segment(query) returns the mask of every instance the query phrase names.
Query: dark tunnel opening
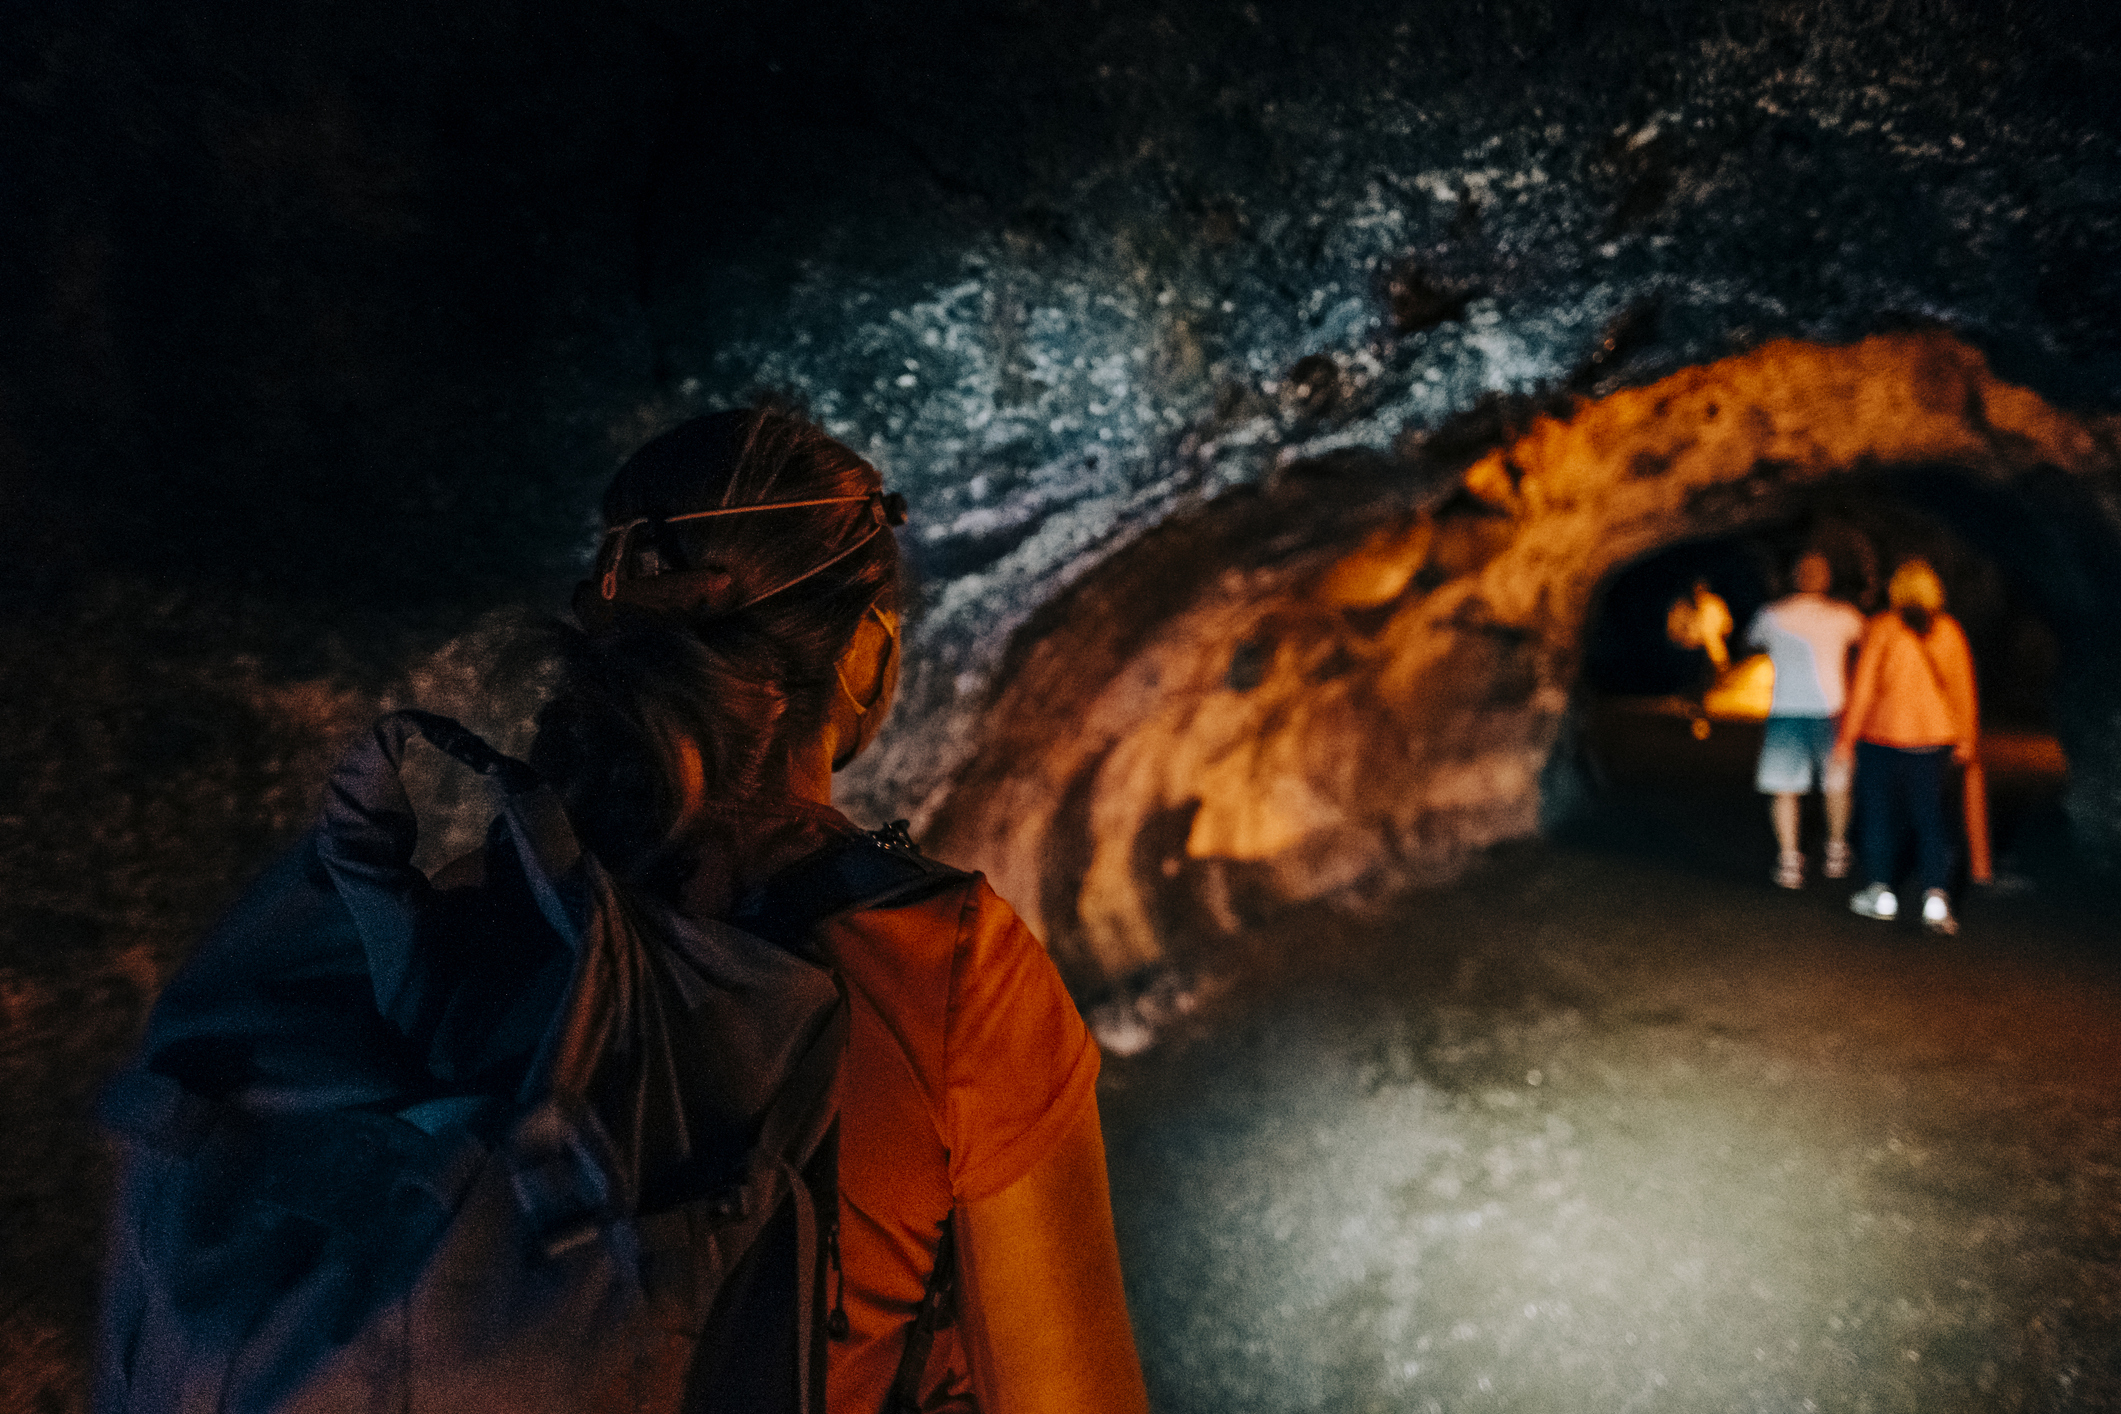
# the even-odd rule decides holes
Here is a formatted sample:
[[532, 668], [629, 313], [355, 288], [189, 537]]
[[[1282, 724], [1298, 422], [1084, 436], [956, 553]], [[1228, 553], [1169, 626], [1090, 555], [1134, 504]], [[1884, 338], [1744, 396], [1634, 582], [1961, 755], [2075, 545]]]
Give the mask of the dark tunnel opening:
[[[2110, 855], [2107, 801], [2114, 677], [2096, 606], [2121, 583], [2096, 433], [1995, 381], [1965, 344], [1927, 335], [1884, 338], [1845, 348], [1780, 344], [1543, 416], [1446, 484], [1386, 460], [1362, 477], [1285, 476], [1263, 491], [1211, 500], [1097, 564], [1019, 636], [966, 764], [931, 821], [939, 839], [1041, 903], [1055, 953], [1092, 995], [1172, 957], [1172, 932], [1239, 947], [1261, 906], [1338, 898], [1360, 911], [1455, 876], [1484, 847], [1551, 829], [1593, 798], [1620, 745], [1597, 740], [1619, 720], [1603, 706], [1698, 696], [1700, 661], [1665, 642], [1672, 599], [1698, 578], [1725, 596], [1739, 630], [1782, 586], [1793, 553], [1811, 541], [1826, 549], [1844, 598], [1875, 611], [1894, 565], [1913, 554], [1934, 560], [1969, 637], [2009, 818], [2051, 817], [2060, 791], [2068, 836], [2088, 865]], [[1673, 757], [1743, 784], [1767, 704], [1662, 702], [1667, 719], [1702, 731]]]
[[1602, 697], [1684, 693], [1697, 677], [1700, 653], [1675, 643], [1667, 633], [1667, 609], [1699, 580], [1725, 601], [1733, 619], [1730, 648], [1734, 662], [1749, 655], [1744, 631], [1760, 607], [1789, 590], [1789, 566], [1805, 549], [1820, 549], [1835, 567], [1832, 593], [1870, 615], [1884, 607], [1884, 581], [1898, 562], [1920, 555], [1937, 568], [1952, 612], [1966, 630], [1974, 654], [1984, 722], [2051, 730], [2056, 696], [2070, 690], [2065, 664], [2095, 650], [2093, 615], [2101, 567], [2063, 539], [2061, 517], [1948, 468], [1893, 473], [1820, 488], [1774, 519], [1735, 532], [1681, 541], [1640, 557], [1612, 574], [1601, 588], [1584, 635], [1581, 685]]
[[[1819, 549], [1835, 567], [1832, 594], [1869, 615], [1884, 609], [1886, 579], [1900, 562], [1918, 555], [1936, 567], [1973, 653], [1982, 720], [1991, 846], [2002, 863], [2004, 887], [2031, 887], [2024, 865], [2070, 857], [2072, 836], [2066, 803], [2074, 726], [2112, 711], [2112, 685], [2095, 606], [2112, 581], [2111, 549], [2060, 505], [2076, 494], [2067, 484], [2002, 487], [1960, 467], [1934, 466], [1867, 473], [1815, 487], [1771, 518], [1730, 532], [1672, 543], [1621, 566], [1600, 585], [1584, 630], [1576, 712], [1582, 727], [1565, 735], [1544, 781], [1547, 822], [1560, 825], [1586, 804], [1586, 790], [1619, 785], [1707, 792], [1736, 810], [1751, 796], [1772, 674], [1761, 651], [1745, 641], [1758, 610], [1790, 589], [1790, 568], [1802, 552]], [[1729, 668], [1717, 675], [1702, 649], [1674, 642], [1668, 616], [1702, 582], [1730, 609]], [[1766, 834], [1748, 814], [1737, 816], [1765, 849]], [[1963, 884], [1968, 862], [1963, 838], [1956, 868]]]

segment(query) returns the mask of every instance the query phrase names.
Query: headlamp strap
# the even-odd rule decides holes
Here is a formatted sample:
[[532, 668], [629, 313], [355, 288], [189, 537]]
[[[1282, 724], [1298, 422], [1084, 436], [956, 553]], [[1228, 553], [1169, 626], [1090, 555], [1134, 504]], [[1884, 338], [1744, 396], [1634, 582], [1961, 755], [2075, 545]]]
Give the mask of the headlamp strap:
[[[639, 517], [606, 530], [604, 541], [609, 550], [600, 584], [601, 597], [607, 601], [615, 600], [633, 534], [643, 526], [668, 524], [724, 516], [865, 501], [871, 504], [873, 523], [869, 530], [850, 546], [794, 578], [748, 600], [729, 611], [735, 613], [798, 584], [854, 553], [888, 526], [902, 525], [908, 516], [905, 498], [901, 494], [878, 491], [872, 493], [717, 508], [662, 517]], [[649, 569], [649, 574], [661, 573], [659, 565]]]

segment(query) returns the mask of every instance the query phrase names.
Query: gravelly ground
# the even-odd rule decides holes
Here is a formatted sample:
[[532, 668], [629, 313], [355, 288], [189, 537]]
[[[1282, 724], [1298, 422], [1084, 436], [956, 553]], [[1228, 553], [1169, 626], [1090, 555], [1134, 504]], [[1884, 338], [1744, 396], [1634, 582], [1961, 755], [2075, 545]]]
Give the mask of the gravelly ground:
[[1295, 919], [1221, 991], [1145, 1055], [1108, 1061], [1104, 1106], [1135, 1321], [1159, 1410], [1335, 1411], [2078, 1410], [2121, 1408], [2121, 967], [2092, 892], [2039, 853], [2040, 821], [2019, 830], [2016, 865], [2037, 868], [2025, 891], [1971, 902], [1962, 936], [1949, 942], [1847, 915], [1841, 885], [1786, 895], [1767, 887], [1765, 814], [1744, 790], [1742, 732], [1695, 749], [1672, 723], [1670, 775], [1627, 778], [1557, 840], [1500, 851], [1460, 885], [1420, 898], [1402, 917], [1358, 929]]

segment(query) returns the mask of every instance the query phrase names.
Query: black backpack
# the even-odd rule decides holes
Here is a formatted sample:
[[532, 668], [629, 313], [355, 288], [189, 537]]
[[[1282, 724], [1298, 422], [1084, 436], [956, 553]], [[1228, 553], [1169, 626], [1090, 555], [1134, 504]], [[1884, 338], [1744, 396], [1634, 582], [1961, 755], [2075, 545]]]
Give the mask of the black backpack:
[[[888, 835], [827, 851], [784, 875], [739, 912], [745, 926], [688, 920], [616, 889], [535, 774], [448, 719], [410, 710], [387, 715], [333, 774], [320, 824], [262, 877], [164, 991], [138, 1057], [110, 1084], [102, 1110], [124, 1153], [106, 1279], [96, 1401], [98, 1414], [320, 1414], [324, 1411], [822, 1411], [830, 1265], [836, 1263], [836, 1078], [849, 1015], [836, 972], [807, 942], [817, 921], [856, 909], [912, 901], [962, 879]], [[410, 863], [417, 832], [398, 766], [414, 733], [500, 784], [504, 803], [488, 837], [485, 884], [440, 892]]]

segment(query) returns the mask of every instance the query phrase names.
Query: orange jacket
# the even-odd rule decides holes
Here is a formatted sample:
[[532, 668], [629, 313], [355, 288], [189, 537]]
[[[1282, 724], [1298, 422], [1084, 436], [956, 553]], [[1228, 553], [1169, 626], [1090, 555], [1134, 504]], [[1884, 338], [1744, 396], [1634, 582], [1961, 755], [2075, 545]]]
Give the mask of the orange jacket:
[[1896, 611], [1869, 619], [1838, 734], [1838, 746], [1846, 750], [1858, 741], [1905, 749], [1951, 746], [1965, 759], [1972, 759], [1980, 732], [1973, 665], [1967, 641], [1957, 621], [1947, 614], [1936, 615], [1926, 636], [1917, 636]]

